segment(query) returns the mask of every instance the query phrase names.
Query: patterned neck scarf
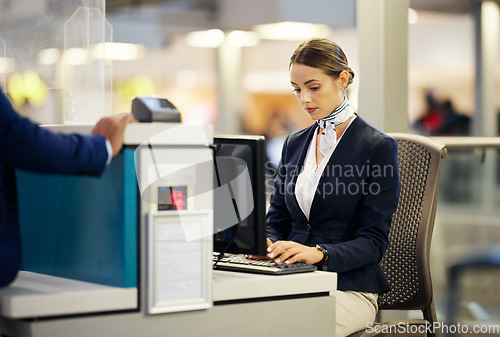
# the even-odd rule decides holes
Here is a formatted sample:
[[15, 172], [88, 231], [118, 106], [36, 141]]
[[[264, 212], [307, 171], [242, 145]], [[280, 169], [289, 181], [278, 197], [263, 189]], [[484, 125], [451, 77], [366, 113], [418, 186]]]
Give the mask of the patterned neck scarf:
[[349, 101], [346, 96], [343, 103], [338, 107], [330, 114], [324, 118], [316, 121], [323, 130], [320, 139], [319, 151], [325, 156], [332, 147], [337, 144], [336, 130], [335, 128], [343, 123], [347, 120], [354, 115], [354, 111], [351, 106]]

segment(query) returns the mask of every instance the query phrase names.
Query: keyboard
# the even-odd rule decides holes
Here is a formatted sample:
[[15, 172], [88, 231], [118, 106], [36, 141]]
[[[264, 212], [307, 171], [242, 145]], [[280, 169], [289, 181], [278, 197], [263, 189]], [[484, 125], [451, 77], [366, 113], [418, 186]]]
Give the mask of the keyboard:
[[273, 275], [281, 275], [297, 273], [310, 272], [317, 270], [316, 266], [312, 264], [302, 262], [298, 262], [293, 264], [276, 264], [273, 260], [263, 259], [249, 259], [241, 254], [226, 254], [216, 263], [219, 253], [214, 253], [213, 255], [214, 269], [240, 272], [255, 273]]

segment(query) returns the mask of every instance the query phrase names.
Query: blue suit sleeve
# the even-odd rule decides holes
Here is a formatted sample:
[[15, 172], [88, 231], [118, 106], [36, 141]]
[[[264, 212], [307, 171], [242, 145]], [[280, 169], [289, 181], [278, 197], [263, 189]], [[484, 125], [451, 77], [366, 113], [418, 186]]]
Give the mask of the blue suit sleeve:
[[282, 155], [274, 182], [273, 191], [267, 216], [267, 237], [272, 241], [285, 240], [290, 232], [291, 228], [291, 217], [285, 202], [285, 179], [287, 175], [286, 159], [287, 146], [289, 137], [288, 136], [283, 145]]
[[396, 210], [399, 198], [400, 186], [397, 153], [397, 142], [391, 138], [386, 138], [378, 147], [370, 160], [372, 171], [368, 184], [373, 187], [364, 197], [360, 211], [360, 224], [354, 235], [354, 239], [340, 243], [324, 245], [329, 253], [327, 270], [337, 272], [344, 272], [368, 265], [380, 262], [389, 244], [388, 237], [393, 214]]
[[96, 176], [100, 176], [105, 168], [108, 156], [104, 137], [97, 135], [64, 135], [51, 132], [42, 128], [25, 118], [18, 115], [4, 95], [0, 92], [0, 162], [4, 165], [15, 168], [44, 173], [73, 174], [84, 174]]

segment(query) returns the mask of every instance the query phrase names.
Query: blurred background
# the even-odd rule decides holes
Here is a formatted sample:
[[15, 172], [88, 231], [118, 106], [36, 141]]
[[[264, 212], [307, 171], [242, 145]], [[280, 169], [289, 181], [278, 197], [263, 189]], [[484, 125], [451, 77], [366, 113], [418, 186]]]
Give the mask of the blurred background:
[[[38, 0], [0, 0], [0, 84], [9, 94], [20, 113], [41, 124], [95, 122], [101, 115], [130, 111], [132, 97], [144, 95], [155, 95], [169, 99], [182, 113], [183, 122], [213, 123], [215, 133], [244, 133], [265, 135], [268, 140], [268, 160], [276, 166], [284, 137], [290, 132], [312, 124], [293, 95], [288, 76], [288, 61], [295, 48], [304, 40], [314, 37], [325, 37], [337, 42], [343, 49], [356, 76], [348, 92], [349, 98], [360, 115], [384, 131], [412, 132], [434, 137], [469, 137], [472, 145], [465, 149], [449, 146], [449, 157], [443, 163], [437, 216], [431, 258], [438, 318], [444, 319], [447, 284], [446, 271], [452, 260], [500, 244], [499, 145], [478, 143], [472, 136], [498, 137], [500, 104], [499, 2], [471, 0], [252, 0]], [[487, 323], [500, 321], [500, 298], [499, 271], [494, 268], [481, 268], [465, 275], [460, 287], [461, 321]], [[396, 107], [386, 101], [396, 101]]]

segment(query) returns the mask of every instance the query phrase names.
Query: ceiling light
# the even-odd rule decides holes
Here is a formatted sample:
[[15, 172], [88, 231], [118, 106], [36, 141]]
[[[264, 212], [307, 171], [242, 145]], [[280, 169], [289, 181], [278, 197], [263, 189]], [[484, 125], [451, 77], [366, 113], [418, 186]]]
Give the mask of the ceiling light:
[[234, 30], [229, 33], [226, 38], [226, 41], [233, 46], [240, 47], [250, 47], [258, 45], [259, 41], [259, 39], [256, 33], [254, 32], [238, 30]]
[[58, 49], [56, 48], [46, 48], [48, 49], [43, 49], [38, 52], [37, 57], [37, 62], [42, 65], [51, 65], [56, 64], [59, 59], [60, 53]]
[[65, 55], [64, 60], [66, 64], [73, 65], [82, 65], [86, 64], [89, 58], [88, 57], [88, 50], [83, 48], [68, 48], [65, 52], [64, 57]]
[[205, 47], [212, 48], [219, 47], [223, 43], [225, 36], [224, 32], [218, 29], [210, 29], [212, 30], [198, 31], [192, 32], [187, 34], [186, 38], [186, 42], [189, 46], [196, 47]]
[[124, 43], [106, 42], [108, 43], [100, 44], [96, 45], [93, 50], [93, 54], [95, 59], [105, 59], [119, 61], [128, 61], [141, 59], [144, 55], [145, 49], [143, 45], [137, 44]]
[[261, 39], [278, 40], [301, 41], [317, 37], [322, 38], [328, 37], [332, 31], [327, 25], [296, 22], [279, 22], [281, 23], [266, 24], [255, 26], [253, 31], [256, 32]]

